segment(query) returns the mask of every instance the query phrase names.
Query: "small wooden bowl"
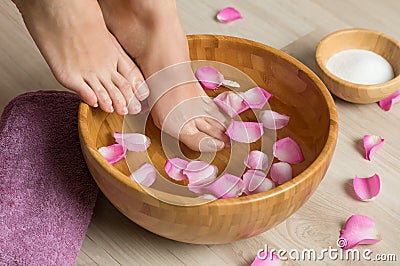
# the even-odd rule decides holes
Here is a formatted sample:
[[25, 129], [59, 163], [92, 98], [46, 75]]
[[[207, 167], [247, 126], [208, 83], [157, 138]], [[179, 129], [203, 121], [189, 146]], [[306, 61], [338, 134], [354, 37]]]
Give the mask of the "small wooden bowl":
[[[161, 201], [143, 190], [140, 186], [129, 178], [129, 171], [124, 160], [112, 167], [97, 151], [99, 147], [114, 144], [113, 132], [122, 130], [123, 117], [116, 114], [108, 114], [97, 108], [92, 108], [83, 102], [79, 107], [79, 128], [82, 150], [89, 168], [98, 185], [107, 198], [127, 217], [144, 228], [161, 236], [183, 242], [202, 244], [226, 243], [259, 234], [279, 224], [303, 205], [316, 189], [328, 169], [336, 144], [338, 129], [337, 115], [333, 99], [323, 83], [310, 69], [289, 55], [268, 46], [251, 41], [233, 37], [206, 35], [188, 36], [191, 59], [215, 60], [234, 66], [247, 74], [260, 86], [266, 88], [274, 95], [270, 100], [271, 109], [290, 115], [291, 119], [287, 127], [276, 132], [278, 138], [289, 136], [298, 142], [306, 158], [304, 162], [294, 166], [294, 179], [267, 192], [231, 199], [220, 199], [202, 205], [190, 206], [180, 206]], [[165, 156], [159, 140], [160, 133], [149, 118], [147, 129], [151, 133], [152, 143], [148, 151], [154, 165], [161, 174], [164, 170]], [[225, 160], [217, 160], [218, 169], [224, 169], [227, 163]], [[227, 149], [216, 154], [216, 158], [223, 156]], [[176, 195], [169, 195], [172, 199]]]
[[[379, 32], [367, 29], [354, 28], [336, 31], [328, 35], [320, 41], [317, 47], [315, 56], [319, 75], [331, 92], [340, 98], [353, 103], [358, 103], [365, 104], [379, 101], [387, 97], [400, 88], [400, 43], [391, 37]], [[328, 60], [336, 53], [348, 49], [362, 49], [374, 52], [385, 58], [392, 66], [396, 77], [389, 81], [380, 84], [368, 85], [357, 84], [343, 80], [330, 72], [326, 67]]]

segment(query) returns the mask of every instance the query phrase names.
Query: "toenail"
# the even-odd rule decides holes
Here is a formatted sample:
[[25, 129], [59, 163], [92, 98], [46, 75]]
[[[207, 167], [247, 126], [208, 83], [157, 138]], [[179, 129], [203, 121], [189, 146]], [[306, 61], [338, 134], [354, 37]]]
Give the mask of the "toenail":
[[140, 104], [141, 103], [133, 103], [129, 105], [129, 113], [134, 114], [136, 114], [140, 112], [142, 108]]
[[199, 144], [199, 148], [200, 152], [214, 152], [223, 148], [225, 144], [221, 141], [211, 138], [204, 138], [206, 139], [202, 139]]
[[140, 86], [137, 91], [139, 100], [142, 101], [148, 97], [149, 95], [149, 91], [147, 87], [148, 86]]
[[139, 104], [135, 104], [133, 107], [136, 112], [137, 110], [137, 112], [141, 111], [141, 105]]
[[98, 103], [96, 103], [92, 106], [95, 108], [99, 107], [98, 106]]
[[127, 107], [124, 107], [122, 112], [125, 116], [126, 115], [128, 114], [128, 110]]

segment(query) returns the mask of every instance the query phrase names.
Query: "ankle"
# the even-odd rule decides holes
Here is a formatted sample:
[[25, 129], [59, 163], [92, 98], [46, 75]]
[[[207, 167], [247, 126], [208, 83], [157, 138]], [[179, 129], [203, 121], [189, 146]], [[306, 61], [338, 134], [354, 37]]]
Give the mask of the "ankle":
[[176, 0], [145, 0], [147, 1], [139, 0], [130, 0], [130, 4], [133, 11], [136, 15], [139, 18], [153, 24], [158, 21], [163, 20], [165, 18], [169, 19], [173, 18], [178, 15], [176, 5]]

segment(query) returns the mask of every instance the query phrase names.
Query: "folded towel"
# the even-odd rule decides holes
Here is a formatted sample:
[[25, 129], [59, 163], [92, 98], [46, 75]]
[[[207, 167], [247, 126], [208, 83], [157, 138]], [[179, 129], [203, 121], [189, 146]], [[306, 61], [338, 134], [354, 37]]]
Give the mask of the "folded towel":
[[76, 95], [68, 92], [54, 91], [40, 91], [23, 94], [12, 100], [4, 110], [0, 122], [0, 265], [73, 265], [82, 243], [92, 215], [97, 195], [98, 189], [87, 168], [80, 148], [77, 121], [77, 115], [79, 99]]

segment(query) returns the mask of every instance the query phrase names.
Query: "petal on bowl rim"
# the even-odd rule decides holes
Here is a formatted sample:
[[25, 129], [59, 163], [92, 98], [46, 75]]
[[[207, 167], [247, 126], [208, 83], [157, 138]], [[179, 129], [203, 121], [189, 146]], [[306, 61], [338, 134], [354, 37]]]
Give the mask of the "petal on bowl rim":
[[249, 169], [243, 175], [243, 179], [245, 183], [245, 189], [250, 193], [254, 191], [261, 185], [263, 181], [266, 177], [266, 173], [263, 172], [259, 170]]
[[264, 89], [260, 87], [254, 87], [242, 93], [241, 92], [242, 96], [249, 107], [253, 109], [262, 109], [268, 101], [272, 96], [269, 92]]
[[210, 66], [202, 66], [197, 69], [195, 75], [196, 77], [206, 90], [214, 90], [220, 86], [221, 86], [224, 80], [224, 76], [216, 69]]
[[257, 150], [254, 150], [249, 152], [244, 161], [245, 166], [251, 169], [267, 170], [268, 166], [268, 155], [261, 151]]
[[353, 186], [355, 193], [355, 194], [359, 200], [363, 201], [367, 201], [372, 200], [379, 194], [380, 190], [380, 178], [378, 174], [373, 174], [375, 175], [365, 178], [361, 178], [357, 176], [356, 175], [353, 181]]
[[280, 129], [284, 127], [289, 123], [290, 117], [284, 114], [279, 113], [272, 110], [264, 110], [259, 113], [259, 118], [260, 122], [262, 122], [264, 127], [269, 129], [276, 130]]
[[244, 183], [242, 179], [241, 178], [234, 175], [227, 173], [225, 173], [208, 185], [202, 188], [203, 192], [214, 195], [217, 198], [236, 198], [240, 196], [243, 192], [244, 190]]
[[270, 172], [271, 179], [275, 182], [279, 184], [283, 184], [289, 181], [293, 178], [293, 174], [292, 167], [289, 163], [285, 162], [276, 162], [271, 165]]
[[114, 137], [116, 142], [125, 146], [125, 147], [128, 151], [137, 152], [142, 152], [147, 150], [151, 143], [151, 142], [150, 138], [143, 134], [139, 133], [126, 133], [114, 132]]
[[400, 89], [399, 89], [392, 94], [386, 98], [379, 101], [379, 106], [385, 111], [389, 111], [393, 105], [400, 102]]
[[285, 137], [276, 141], [273, 146], [273, 152], [274, 156], [280, 160], [291, 164], [295, 164], [300, 163], [304, 161], [304, 157], [300, 147], [294, 140], [289, 137]]
[[218, 172], [218, 168], [214, 165], [205, 162], [199, 161], [191, 161], [183, 171], [183, 174], [187, 176], [189, 182], [188, 185], [188, 189], [196, 193], [202, 193], [201, 189], [215, 180], [217, 176]]
[[268, 251], [260, 250], [257, 255], [253, 262], [252, 262], [251, 266], [279, 266], [283, 265], [283, 263], [280, 259], [279, 256], [272, 252]]
[[240, 12], [236, 9], [232, 7], [226, 7], [219, 11], [216, 17], [220, 22], [225, 23], [231, 22], [239, 19], [243, 18], [243, 17]]
[[[243, 174], [243, 179], [245, 188], [244, 193], [245, 191], [246, 195], [250, 195], [267, 191], [275, 187], [275, 185], [270, 179], [266, 178], [266, 173], [263, 172], [259, 170], [252, 170], [250, 169]], [[250, 185], [253, 190], [250, 191]]]
[[346, 244], [339, 246], [346, 250], [354, 247], [360, 244], [373, 244], [379, 242], [381, 239], [381, 237], [375, 226], [375, 221], [371, 218], [364, 215], [357, 214], [351, 216], [346, 222], [341, 232], [339, 240], [345, 240], [342, 242]]
[[211, 194], [203, 194], [197, 197], [198, 199], [213, 200], [217, 199], [218, 198]]
[[264, 192], [269, 190], [275, 187], [275, 185], [273, 181], [268, 178], [265, 178], [258, 188], [252, 192], [254, 194]]
[[125, 158], [126, 154], [126, 150], [124, 146], [121, 144], [117, 144], [119, 143], [115, 144], [114, 144], [107, 146], [102, 147], [98, 149], [99, 153], [112, 165]]
[[374, 154], [381, 148], [384, 143], [384, 139], [382, 137], [373, 135], [367, 135], [369, 134], [365, 135], [364, 134], [363, 141], [365, 152], [365, 157], [367, 160], [371, 160]]
[[248, 106], [244, 101], [244, 100], [240, 94], [235, 93], [231, 91], [227, 91], [220, 93], [218, 96], [213, 99], [216, 105], [220, 107], [227, 114], [231, 117], [231, 118], [236, 116], [246, 110], [250, 108]]
[[152, 164], [146, 162], [141, 165], [137, 170], [131, 173], [130, 178], [140, 184], [147, 187], [151, 186], [155, 181], [156, 179], [157, 173], [156, 175], [156, 170]]
[[183, 172], [183, 171], [187, 166], [189, 162], [185, 160], [178, 157], [174, 157], [176, 158], [168, 158], [165, 163], [164, 168], [168, 176], [173, 179], [179, 181], [188, 179], [187, 178], [187, 177]]
[[257, 141], [262, 136], [264, 132], [262, 123], [252, 122], [245, 122], [233, 120], [232, 119], [230, 123], [225, 133], [225, 134], [233, 140], [243, 143], [251, 143]]

